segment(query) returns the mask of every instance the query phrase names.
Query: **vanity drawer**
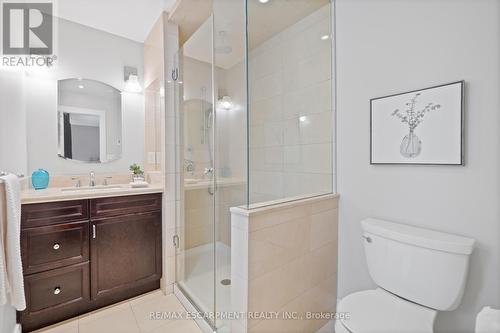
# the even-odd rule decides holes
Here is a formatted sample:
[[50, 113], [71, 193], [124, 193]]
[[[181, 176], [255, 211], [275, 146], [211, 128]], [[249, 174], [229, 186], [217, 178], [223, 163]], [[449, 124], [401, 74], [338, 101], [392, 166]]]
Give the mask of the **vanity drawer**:
[[59, 308], [74, 304], [88, 302], [90, 298], [89, 277], [89, 264], [87, 262], [79, 264], [31, 275], [25, 276], [25, 290], [28, 307], [22, 314], [28, 316], [47, 314]]
[[156, 194], [149, 194], [128, 196], [107, 198], [91, 199], [91, 217], [94, 218], [108, 217], [122, 215], [151, 212], [161, 210], [162, 206], [162, 196], [161, 192]]
[[76, 200], [74, 201], [65, 201], [49, 203], [31, 204], [22, 205], [21, 222], [21, 228], [28, 228], [42, 226], [85, 220], [89, 218], [89, 200]]
[[89, 222], [83, 221], [36, 228], [23, 229], [21, 233], [23, 265], [24, 274], [30, 274], [83, 262], [89, 260]]

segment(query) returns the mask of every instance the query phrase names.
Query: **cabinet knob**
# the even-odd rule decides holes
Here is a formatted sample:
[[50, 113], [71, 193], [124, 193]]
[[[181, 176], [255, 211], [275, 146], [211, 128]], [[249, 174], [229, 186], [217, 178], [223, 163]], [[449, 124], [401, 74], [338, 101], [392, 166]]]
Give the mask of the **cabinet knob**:
[[60, 248], [60, 244], [59, 243], [55, 243], [53, 246], [54, 251], [55, 250], [59, 250]]
[[56, 287], [54, 290], [54, 295], [57, 295], [61, 293], [61, 288], [60, 287]]

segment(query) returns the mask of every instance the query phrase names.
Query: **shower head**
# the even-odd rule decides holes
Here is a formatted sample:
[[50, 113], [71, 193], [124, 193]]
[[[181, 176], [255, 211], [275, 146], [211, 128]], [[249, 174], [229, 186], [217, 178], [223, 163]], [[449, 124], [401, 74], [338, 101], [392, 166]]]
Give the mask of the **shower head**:
[[228, 54], [232, 53], [232, 47], [226, 44], [227, 31], [222, 30], [218, 32], [218, 33], [220, 41], [219, 42], [220, 45], [219, 45], [215, 47], [215, 52], [218, 54]]

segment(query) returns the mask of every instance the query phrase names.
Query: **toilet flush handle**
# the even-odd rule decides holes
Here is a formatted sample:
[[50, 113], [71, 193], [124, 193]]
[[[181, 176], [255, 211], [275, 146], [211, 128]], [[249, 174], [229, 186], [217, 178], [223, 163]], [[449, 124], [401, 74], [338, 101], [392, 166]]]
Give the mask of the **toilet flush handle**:
[[372, 241], [372, 239], [368, 236], [362, 235], [362, 239], [363, 237], [367, 243], [371, 243]]

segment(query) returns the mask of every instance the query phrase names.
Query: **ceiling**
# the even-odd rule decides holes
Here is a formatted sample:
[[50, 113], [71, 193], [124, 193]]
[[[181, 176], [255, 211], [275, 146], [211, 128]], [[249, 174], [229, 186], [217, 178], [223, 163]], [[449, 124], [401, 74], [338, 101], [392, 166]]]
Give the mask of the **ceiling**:
[[[215, 45], [218, 50], [216, 57], [217, 65], [223, 68], [229, 68], [241, 61], [244, 57], [245, 43], [244, 0], [59, 0], [57, 10], [59, 17], [143, 43], [162, 11], [172, 11], [170, 18], [179, 24], [181, 33], [187, 35], [180, 39], [188, 41], [184, 44], [186, 55], [205, 62], [211, 62], [211, 39], [212, 33], [210, 23], [206, 21], [213, 9], [215, 26]], [[271, 0], [267, 3], [263, 4], [256, 0], [248, 0], [248, 32], [250, 49], [254, 48], [273, 36], [330, 2], [328, 0]], [[220, 37], [223, 30], [224, 38]]]
[[[245, 51], [245, 41], [244, 18], [242, 14], [244, 9], [243, 5], [243, 1], [225, 0], [216, 0], [214, 4], [215, 46], [216, 50], [215, 59], [216, 65], [224, 69], [230, 68], [243, 60]], [[190, 37], [184, 45], [184, 55], [205, 62], [211, 62], [212, 52], [212, 35], [211, 20], [207, 19]]]
[[57, 16], [75, 22], [101, 30], [142, 43], [146, 37], [163, 10], [169, 10], [175, 2], [175, 0], [59, 0], [57, 3]]
[[251, 50], [270, 38], [280, 32], [329, 3], [331, 0], [271, 0], [267, 3], [263, 4], [256, 0], [248, 0], [248, 26], [249, 46]]
[[[256, 0], [248, 0], [248, 36], [250, 49], [252, 49], [329, 3], [329, 0], [271, 0], [267, 3], [263, 4]], [[213, 7], [215, 31], [216, 65], [225, 69], [230, 68], [243, 60], [245, 51], [245, 39], [244, 2], [233, 0], [213, 0]], [[205, 16], [200, 15], [200, 22], [190, 21], [185, 30], [190, 32], [184, 45], [184, 55], [202, 61], [210, 63], [212, 58], [212, 31], [210, 21], [206, 18], [211, 14], [207, 12]], [[184, 7], [178, 7], [183, 16], [189, 16], [188, 13], [201, 9], [196, 4], [198, 0], [180, 0], [184, 3]], [[182, 31], [183, 22], [178, 21], [180, 26]], [[182, 16], [174, 11], [173, 16]], [[223, 31], [224, 37], [220, 36]]]

